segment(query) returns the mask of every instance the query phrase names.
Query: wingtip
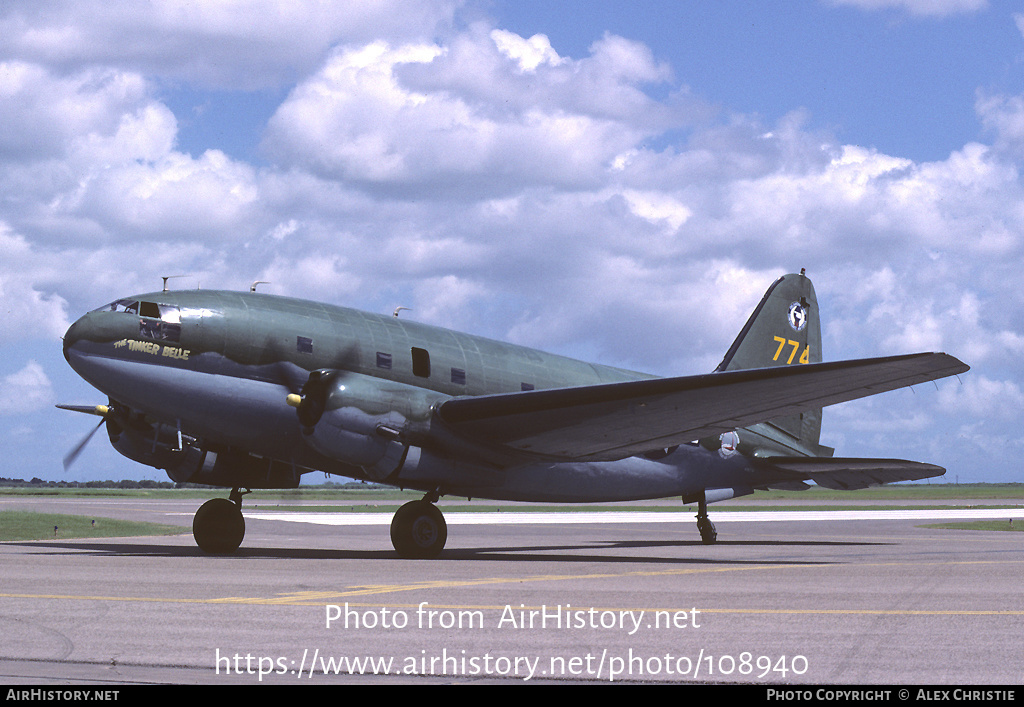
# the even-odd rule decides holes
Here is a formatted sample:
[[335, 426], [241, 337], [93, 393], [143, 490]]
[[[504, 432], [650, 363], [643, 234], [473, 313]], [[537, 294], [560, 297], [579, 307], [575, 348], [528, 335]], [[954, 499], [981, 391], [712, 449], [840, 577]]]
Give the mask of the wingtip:
[[951, 369], [953, 369], [951, 374], [958, 374], [968, 372], [971, 368], [970, 366], [955, 356], [944, 352], [940, 352], [935, 355], [941, 356], [948, 359]]

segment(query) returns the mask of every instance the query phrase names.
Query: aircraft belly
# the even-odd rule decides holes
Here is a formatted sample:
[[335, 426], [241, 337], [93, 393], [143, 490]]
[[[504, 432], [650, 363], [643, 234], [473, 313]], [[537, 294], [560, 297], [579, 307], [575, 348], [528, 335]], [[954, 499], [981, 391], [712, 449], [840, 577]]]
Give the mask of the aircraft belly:
[[294, 412], [285, 402], [286, 391], [276, 384], [232, 376], [203, 373], [181, 368], [97, 355], [79, 357], [76, 368], [86, 380], [113, 399], [135, 410], [146, 413], [169, 425], [181, 424], [184, 433], [223, 445], [238, 446], [260, 455], [289, 459], [299, 443], [300, 433]]
[[579, 503], [625, 501], [683, 496], [711, 487], [746, 486], [751, 472], [748, 462], [739, 454], [727, 457], [696, 446], [681, 447], [672, 454], [659, 460], [637, 457], [607, 462], [573, 462], [530, 464], [492, 472], [461, 467], [458, 463], [425, 453], [409, 457], [396, 483], [407, 482], [420, 486], [439, 485], [449, 494], [479, 498], [543, 502]]

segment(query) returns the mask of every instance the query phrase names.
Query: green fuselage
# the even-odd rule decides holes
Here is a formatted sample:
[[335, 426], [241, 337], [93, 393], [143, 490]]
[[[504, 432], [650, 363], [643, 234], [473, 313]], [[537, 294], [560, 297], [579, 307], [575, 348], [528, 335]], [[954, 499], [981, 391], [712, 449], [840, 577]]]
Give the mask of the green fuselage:
[[[482, 497], [582, 501], [647, 498], [689, 494], [710, 487], [746, 492], [755, 481], [742, 453], [742, 443], [782, 454], [807, 454], [772, 425], [755, 425], [723, 449], [717, 439], [607, 462], [555, 462], [488, 447], [444, 433], [431, 413], [436, 405], [448, 399], [652, 379], [650, 375], [585, 362], [399, 318], [278, 296], [222, 291], [165, 291], [129, 297], [85, 315], [69, 329], [64, 342], [66, 358], [79, 374], [108, 396], [121, 417], [107, 421], [112, 443], [127, 457], [166, 470], [173, 479], [245, 487], [296, 485], [301, 474], [314, 470], [408, 486]], [[323, 392], [314, 425], [302, 424], [287, 397], [304, 398], [314, 371], [332, 372], [332, 390]]]

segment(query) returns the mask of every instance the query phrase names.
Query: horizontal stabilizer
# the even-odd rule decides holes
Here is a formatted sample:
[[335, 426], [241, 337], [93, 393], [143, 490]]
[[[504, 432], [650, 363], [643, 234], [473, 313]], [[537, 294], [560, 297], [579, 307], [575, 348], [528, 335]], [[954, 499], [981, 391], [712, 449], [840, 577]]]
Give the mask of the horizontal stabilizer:
[[438, 407], [435, 417], [456, 434], [479, 443], [557, 460], [610, 461], [719, 434], [779, 417], [847, 401], [964, 372], [970, 368], [947, 353], [922, 353], [902, 356], [721, 372], [699, 375], [451, 399]]
[[[757, 462], [767, 476], [778, 470], [780, 479], [813, 481], [816, 485], [835, 490], [855, 490], [893, 482], [917, 480], [941, 476], [945, 473], [945, 468], [936, 465], [895, 459], [833, 458], [796, 457], [769, 457]], [[774, 488], [780, 488], [779, 484], [768, 481], [765, 485]]]

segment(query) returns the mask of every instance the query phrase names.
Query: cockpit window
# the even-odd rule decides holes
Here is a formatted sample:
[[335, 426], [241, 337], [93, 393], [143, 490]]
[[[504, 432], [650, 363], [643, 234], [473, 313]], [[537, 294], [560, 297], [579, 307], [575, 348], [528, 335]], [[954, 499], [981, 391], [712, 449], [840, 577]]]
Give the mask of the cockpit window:
[[137, 314], [139, 305], [138, 301], [127, 299], [122, 299], [110, 303], [94, 310], [96, 312], [125, 312]]
[[120, 299], [93, 311], [100, 312], [119, 312], [136, 315], [139, 319], [139, 336], [145, 338], [160, 341], [167, 341], [176, 342], [180, 340], [181, 324], [181, 312], [179, 306], [129, 299]]
[[159, 304], [158, 306], [160, 319], [166, 323], [175, 324], [180, 324], [181, 316], [179, 306]]
[[160, 318], [160, 312], [159, 307], [156, 303], [148, 302], [139, 302], [139, 314], [142, 316], [152, 318]]
[[140, 337], [161, 341], [169, 341], [176, 342], [180, 340], [181, 327], [180, 322], [180, 309], [176, 306], [144, 302], [139, 302], [140, 332]]

